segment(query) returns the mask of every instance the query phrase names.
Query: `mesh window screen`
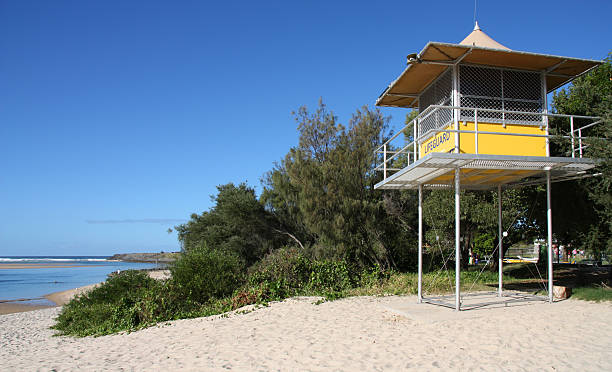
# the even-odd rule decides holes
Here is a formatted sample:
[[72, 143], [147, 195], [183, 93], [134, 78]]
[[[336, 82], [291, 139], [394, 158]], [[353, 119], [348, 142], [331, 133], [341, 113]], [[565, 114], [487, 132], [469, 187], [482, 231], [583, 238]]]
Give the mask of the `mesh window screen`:
[[[444, 73], [421, 94], [419, 101], [419, 112], [422, 113], [431, 105], [437, 105], [452, 106], [452, 71], [450, 68]], [[419, 121], [419, 135], [421, 135], [432, 129], [439, 128], [451, 122], [452, 120], [452, 109], [437, 109]]]
[[[538, 72], [507, 70], [475, 66], [459, 65], [459, 89], [461, 106], [479, 108], [540, 113], [542, 112], [541, 90], [540, 74]], [[541, 115], [517, 114], [507, 114], [492, 112], [478, 111], [479, 120], [497, 123], [540, 124], [542, 120]], [[460, 113], [460, 121], [474, 121], [474, 110], [466, 110], [462, 109]]]
[[504, 98], [539, 101], [541, 97], [541, 87], [540, 74], [536, 72], [519, 71], [511, 70], [503, 70], [503, 88]]

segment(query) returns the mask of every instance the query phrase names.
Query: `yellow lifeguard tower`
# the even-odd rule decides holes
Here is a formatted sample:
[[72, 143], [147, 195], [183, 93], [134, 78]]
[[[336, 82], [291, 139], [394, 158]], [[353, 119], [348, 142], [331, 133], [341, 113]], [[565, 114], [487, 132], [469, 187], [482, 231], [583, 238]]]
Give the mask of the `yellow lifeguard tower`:
[[[549, 114], [546, 95], [602, 63], [598, 61], [515, 51], [497, 42], [482, 31], [476, 22], [473, 32], [458, 44], [429, 42], [421, 52], [408, 55], [408, 67], [384, 91], [376, 101], [377, 106], [418, 108], [420, 114], [375, 151], [382, 161], [375, 169], [383, 172], [383, 180], [374, 186], [378, 189], [419, 189], [419, 278], [418, 301], [448, 305], [442, 302], [424, 297], [422, 291], [422, 192], [423, 188], [455, 188], [455, 258], [460, 257], [460, 189], [484, 190], [497, 188], [499, 200], [499, 238], [498, 249], [502, 252], [501, 199], [502, 188], [541, 183], [547, 183], [548, 220], [548, 301], [553, 302], [552, 253], [552, 214], [550, 204], [550, 182], [582, 177], [597, 164], [595, 160], [583, 158], [583, 131], [602, 121], [596, 117]], [[566, 137], [572, 145], [563, 156], [551, 156], [549, 122], [551, 117], [569, 121], [570, 130]], [[454, 309], [461, 310], [459, 259], [456, 259], [455, 298]], [[502, 298], [502, 255], [499, 254], [499, 281], [498, 296]], [[411, 127], [413, 132], [409, 144], [397, 144]], [[402, 168], [394, 167], [400, 158], [404, 158]]]

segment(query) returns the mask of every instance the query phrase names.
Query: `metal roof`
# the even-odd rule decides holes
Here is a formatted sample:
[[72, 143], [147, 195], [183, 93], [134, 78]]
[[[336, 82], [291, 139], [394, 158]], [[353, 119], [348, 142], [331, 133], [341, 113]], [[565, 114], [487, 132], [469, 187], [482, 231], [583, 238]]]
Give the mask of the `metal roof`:
[[544, 72], [546, 77], [547, 92], [552, 91], [564, 85], [577, 77], [604, 62], [602, 61], [533, 53], [504, 49], [499, 49], [475, 45], [468, 45], [434, 42], [429, 42], [421, 52], [409, 59], [409, 65], [396, 80], [389, 85], [376, 101], [376, 106], [407, 107], [418, 107], [418, 95], [422, 92], [451, 65], [458, 63], [536, 71]]
[[462, 189], [482, 190], [495, 188], [499, 185], [506, 187], [541, 183], [545, 182], [546, 171], [550, 169], [552, 181], [560, 181], [588, 176], [585, 171], [597, 166], [597, 160], [582, 158], [524, 156], [442, 153], [431, 153], [380, 182], [375, 185], [375, 189], [416, 189], [420, 183], [426, 188], [450, 188], [454, 186], [454, 172], [456, 168], [460, 169]]

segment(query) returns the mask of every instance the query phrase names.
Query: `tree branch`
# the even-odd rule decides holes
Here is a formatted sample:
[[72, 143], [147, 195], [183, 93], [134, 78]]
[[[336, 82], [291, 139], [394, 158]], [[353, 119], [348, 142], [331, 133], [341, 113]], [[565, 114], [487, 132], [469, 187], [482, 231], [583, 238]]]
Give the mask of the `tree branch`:
[[304, 246], [303, 245], [295, 236], [288, 232], [280, 230], [273, 228], [274, 231], [279, 233], [282, 234], [287, 235], [295, 241], [300, 246], [302, 250], [304, 250]]

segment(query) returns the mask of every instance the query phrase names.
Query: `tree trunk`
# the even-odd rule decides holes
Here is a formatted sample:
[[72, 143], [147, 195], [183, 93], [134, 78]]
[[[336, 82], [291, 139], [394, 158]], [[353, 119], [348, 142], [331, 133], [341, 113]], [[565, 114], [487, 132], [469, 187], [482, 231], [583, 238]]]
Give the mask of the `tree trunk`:
[[494, 272], [498, 271], [499, 264], [498, 266], [499, 258], [499, 249], [496, 249], [493, 254], [491, 258], [490, 267], [490, 271]]
[[462, 270], [468, 268], [469, 260], [469, 253], [471, 241], [470, 236], [470, 234], [466, 234], [463, 238], [463, 244], [462, 248], [460, 265]]

